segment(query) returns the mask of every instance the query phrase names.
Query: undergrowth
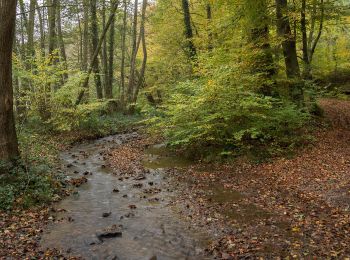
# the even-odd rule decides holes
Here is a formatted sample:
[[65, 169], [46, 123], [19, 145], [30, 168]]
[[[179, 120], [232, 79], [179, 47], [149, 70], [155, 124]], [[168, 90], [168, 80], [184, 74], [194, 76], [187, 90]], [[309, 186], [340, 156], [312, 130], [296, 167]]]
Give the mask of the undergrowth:
[[124, 131], [137, 125], [142, 119], [140, 115], [126, 116], [120, 113], [104, 114], [99, 112], [91, 111], [91, 113], [72, 129], [64, 129], [57, 127], [57, 125], [42, 121], [39, 117], [30, 117], [25, 124], [19, 125], [18, 130], [18, 136], [21, 152], [21, 159], [16, 162], [16, 168], [0, 162], [0, 168], [4, 174], [0, 174], [0, 210], [8, 211], [17, 208], [28, 208], [34, 206], [50, 203], [56, 195], [60, 195], [63, 188], [67, 185], [64, 181], [64, 174], [58, 170], [59, 162], [59, 152], [74, 143], [89, 139], [105, 136], [119, 132]]

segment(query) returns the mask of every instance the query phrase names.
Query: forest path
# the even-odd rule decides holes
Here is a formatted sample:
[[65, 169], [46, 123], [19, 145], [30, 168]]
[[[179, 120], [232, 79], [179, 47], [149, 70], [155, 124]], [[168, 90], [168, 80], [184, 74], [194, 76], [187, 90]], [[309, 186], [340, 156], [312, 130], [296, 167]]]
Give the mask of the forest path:
[[[74, 146], [73, 148], [61, 154], [62, 160], [72, 182], [78, 185], [83, 184], [78, 190], [78, 194], [74, 194], [55, 205], [56, 212], [41, 238], [41, 246], [43, 250], [47, 248], [56, 248], [66, 255], [80, 256], [86, 259], [173, 259], [206, 259], [203, 249], [207, 243], [204, 235], [198, 231], [194, 232], [189, 224], [185, 222], [171, 205], [171, 198], [176, 195], [164, 171], [160, 169], [138, 171], [132, 175], [114, 176], [115, 172], [107, 166], [107, 159], [110, 149], [118, 150], [118, 146], [122, 144], [138, 138], [137, 132], [112, 136]], [[86, 177], [88, 183], [84, 183]]]

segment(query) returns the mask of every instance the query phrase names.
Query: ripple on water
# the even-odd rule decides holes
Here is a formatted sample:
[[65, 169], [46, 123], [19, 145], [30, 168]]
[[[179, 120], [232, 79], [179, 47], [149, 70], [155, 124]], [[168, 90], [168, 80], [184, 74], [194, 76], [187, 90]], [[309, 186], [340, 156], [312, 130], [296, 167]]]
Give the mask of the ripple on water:
[[[151, 170], [144, 180], [136, 180], [132, 178], [120, 180], [110, 173], [110, 169], [101, 166], [105, 163], [99, 154], [108, 148], [116, 147], [126, 141], [137, 137], [136, 133], [108, 137], [74, 146], [70, 151], [60, 154], [64, 165], [72, 164], [74, 167], [67, 168], [71, 176], [80, 176], [87, 171], [93, 173], [87, 176], [88, 182], [80, 187], [78, 195], [69, 197], [58, 203], [55, 207], [59, 209], [65, 209], [66, 212], [56, 213], [54, 222], [50, 224], [42, 237], [41, 248], [57, 248], [72, 255], [79, 255], [88, 259], [150, 259], [155, 256], [159, 259], [210, 259], [203, 255], [203, 249], [208, 241], [204, 233], [197, 230], [192, 230], [188, 223], [179, 216], [169, 205], [171, 197], [175, 195], [162, 188], [167, 185], [163, 170]], [[121, 237], [110, 238], [100, 241], [95, 234], [113, 226], [119, 228], [122, 233]], [[145, 193], [151, 188], [159, 189], [157, 193]], [[135, 183], [142, 183], [142, 188], [134, 188]], [[107, 217], [103, 217], [103, 213], [112, 213]], [[117, 188], [119, 192], [112, 192]], [[136, 206], [131, 208], [130, 204]]]

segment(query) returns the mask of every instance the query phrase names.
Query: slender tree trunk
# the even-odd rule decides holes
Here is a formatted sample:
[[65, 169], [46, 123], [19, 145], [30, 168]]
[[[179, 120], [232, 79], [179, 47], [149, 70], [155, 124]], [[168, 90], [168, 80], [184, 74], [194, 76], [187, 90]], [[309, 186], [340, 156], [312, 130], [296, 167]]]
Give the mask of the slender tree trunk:
[[[48, 14], [49, 34], [49, 55], [54, 55], [55, 48], [56, 50], [57, 48], [57, 43], [56, 24], [56, 16], [57, 6], [58, 0], [49, 0]], [[57, 59], [52, 57], [54, 63], [57, 62]]]
[[28, 29], [28, 50], [27, 54], [29, 57], [33, 57], [35, 55], [34, 42], [34, 30], [35, 14], [36, 0], [30, 0], [29, 12]]
[[40, 33], [40, 45], [41, 51], [43, 56], [45, 56], [45, 28], [43, 18], [43, 14], [42, 16], [41, 9], [39, 7], [37, 0], [36, 2], [36, 6], [38, 14], [39, 23]]
[[137, 34], [138, 14], [138, 0], [135, 0], [134, 5], [133, 27], [132, 32], [132, 51], [130, 65], [130, 70], [128, 88], [127, 94], [128, 102], [130, 103], [132, 102], [133, 94], [135, 86], [136, 72], [136, 58], [138, 50], [137, 49]]
[[87, 71], [88, 67], [88, 55], [89, 37], [89, 0], [84, 0], [83, 3], [84, 4], [83, 11], [84, 15], [83, 36], [83, 47], [82, 60], [83, 70], [86, 71]]
[[[108, 56], [108, 74], [105, 91], [105, 97], [110, 99], [113, 98], [113, 84], [114, 78], [113, 74], [114, 70], [114, 55], [115, 27], [115, 16], [112, 21], [109, 36]], [[115, 2], [113, 1], [111, 1], [111, 5], [115, 4]]]
[[300, 78], [300, 70], [298, 61], [297, 57], [296, 46], [296, 41], [292, 34], [289, 19], [288, 14], [283, 12], [287, 12], [288, 7], [287, 0], [276, 0], [276, 4], [277, 24], [279, 36], [281, 37], [282, 43], [282, 47], [285, 60], [286, 72], [288, 78]]
[[[98, 43], [98, 38], [99, 40], [98, 33], [97, 12], [97, 5], [96, 0], [90, 0], [91, 23], [91, 53], [92, 53], [97, 49]], [[93, 70], [95, 82], [96, 91], [97, 99], [101, 99], [103, 98], [102, 85], [100, 75], [99, 65], [99, 61], [97, 57], [93, 62]]]
[[24, 2], [23, 0], [19, 0], [19, 5], [21, 13], [22, 19], [23, 19], [23, 23], [24, 29], [25, 27], [27, 31], [28, 29], [28, 21], [27, 14]]
[[80, 65], [81, 69], [83, 69], [83, 63], [82, 65], [83, 55], [83, 34], [81, 19], [79, 14], [79, 12], [77, 16], [78, 22], [79, 37], [78, 58], [78, 62]]
[[311, 18], [310, 25], [310, 30], [308, 40], [308, 50], [310, 54], [311, 47], [314, 39], [314, 35], [316, 23], [317, 9], [317, 0], [312, 0], [312, 11], [310, 17]]
[[193, 42], [193, 32], [191, 22], [191, 17], [189, 5], [189, 1], [187, 0], [182, 0], [182, 6], [184, 17], [185, 33], [186, 41], [186, 51], [189, 58], [193, 60], [196, 58], [197, 54], [196, 48]]
[[212, 51], [213, 49], [213, 37], [211, 25], [212, 21], [212, 11], [211, 4], [208, 2], [206, 6], [207, 17], [208, 37], [208, 51]]
[[312, 63], [313, 57], [314, 54], [318, 43], [321, 37], [323, 31], [324, 13], [324, 0], [320, 0], [320, 9], [321, 15], [320, 13], [319, 28], [318, 33], [312, 45], [310, 50], [309, 57], [310, 64]]
[[[254, 73], [259, 73], [262, 77], [266, 78], [270, 78], [276, 73], [275, 68], [269, 36], [269, 22], [267, 11], [268, 13], [268, 6], [266, 0], [260, 0], [253, 2], [248, 0], [245, 5], [247, 21], [250, 26], [249, 31], [249, 42], [254, 50], [252, 51], [253, 55], [251, 59], [251, 66], [250, 70]], [[270, 88], [266, 85], [263, 84], [262, 92], [267, 95], [270, 95]]]
[[76, 105], [79, 105], [83, 98], [85, 93], [85, 91], [88, 87], [89, 79], [91, 74], [93, 70], [93, 66], [95, 61], [98, 57], [98, 55], [101, 50], [102, 45], [105, 37], [115, 15], [116, 9], [117, 11], [118, 6], [119, 5], [115, 4], [112, 9], [111, 14], [108, 20], [104, 29], [103, 30], [98, 42], [97, 47], [94, 51], [91, 60], [87, 74], [81, 86], [82, 86], [83, 91], [79, 92], [79, 94], [76, 101]]
[[125, 68], [126, 48], [126, 42], [127, 22], [127, 0], [124, 0], [123, 2], [124, 6], [123, 17], [123, 27], [121, 43], [121, 49], [122, 53], [121, 62], [121, 86], [120, 97], [122, 106], [124, 106], [125, 100]]
[[[57, 0], [57, 27], [58, 45], [59, 45], [61, 61], [64, 63], [64, 67], [66, 70], [66, 71], [68, 70], [67, 63], [67, 59], [65, 45], [62, 30], [61, 8], [61, 0]], [[62, 74], [63, 79], [63, 83], [67, 81], [68, 77], [68, 73], [66, 72]]]
[[[103, 71], [103, 87], [105, 95], [105, 99], [106, 97], [107, 99], [106, 94], [108, 82], [108, 69], [107, 50], [107, 38], [106, 36], [103, 42], [101, 56], [101, 60]], [[105, 27], [106, 23], [106, 0], [103, 0], [102, 17], [102, 22], [103, 28]]]
[[133, 98], [132, 103], [136, 103], [140, 88], [144, 85], [145, 80], [145, 76], [147, 61], [147, 48], [146, 44], [145, 27], [146, 14], [147, 4], [147, 0], [143, 0], [142, 11], [140, 29], [140, 39], [142, 43], [143, 57], [143, 59], [139, 76], [136, 88], [133, 94]]
[[311, 78], [311, 71], [309, 58], [308, 43], [307, 35], [306, 18], [306, 0], [302, 0], [301, 13], [301, 19], [300, 24], [301, 22], [302, 41], [303, 62], [304, 63], [303, 74], [303, 78], [307, 78], [305, 79]]
[[17, 0], [0, 0], [0, 78], [0, 125], [1, 129], [0, 134], [0, 161], [10, 161], [19, 157], [19, 153], [13, 109], [13, 96], [12, 73], [12, 52], [15, 28], [16, 8]]

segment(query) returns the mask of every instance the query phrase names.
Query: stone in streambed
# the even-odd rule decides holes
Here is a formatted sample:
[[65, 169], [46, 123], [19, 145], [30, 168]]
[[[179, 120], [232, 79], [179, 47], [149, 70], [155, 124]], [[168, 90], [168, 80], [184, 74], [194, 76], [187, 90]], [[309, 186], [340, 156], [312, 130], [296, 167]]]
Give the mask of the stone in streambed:
[[121, 230], [117, 229], [110, 229], [112, 230], [100, 231], [102, 232], [97, 232], [96, 235], [99, 240], [103, 242], [104, 239], [106, 239], [120, 237], [122, 236], [122, 234]]
[[90, 245], [97, 245], [102, 243], [102, 241], [96, 236], [98, 235], [95, 235], [90, 238], [92, 239], [88, 239], [85, 243], [89, 244]]
[[112, 213], [110, 212], [106, 213], [104, 213], [103, 212], [102, 217], [106, 218], [110, 216]]

